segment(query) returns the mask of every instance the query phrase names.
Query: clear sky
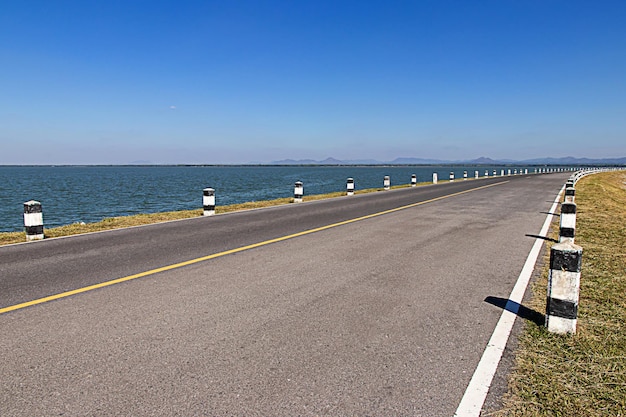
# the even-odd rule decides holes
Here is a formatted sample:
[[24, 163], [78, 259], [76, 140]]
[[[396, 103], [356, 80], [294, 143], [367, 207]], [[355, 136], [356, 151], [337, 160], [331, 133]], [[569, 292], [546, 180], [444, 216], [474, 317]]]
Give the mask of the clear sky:
[[121, 164], [147, 160], [152, 163], [249, 163], [286, 159], [323, 158], [391, 160], [399, 156], [458, 160], [481, 157], [523, 159], [548, 156], [626, 157], [626, 1], [528, 0], [299, 1], [227, 0], [217, 1], [105, 0], [3, 0], [0, 6], [0, 164]]

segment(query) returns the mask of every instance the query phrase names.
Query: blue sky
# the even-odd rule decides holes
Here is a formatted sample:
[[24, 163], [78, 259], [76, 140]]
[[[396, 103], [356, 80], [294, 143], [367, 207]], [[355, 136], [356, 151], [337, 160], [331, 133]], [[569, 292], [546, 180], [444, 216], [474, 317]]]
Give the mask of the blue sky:
[[523, 159], [546, 156], [626, 157], [626, 1], [562, 1], [558, 0], [436, 1], [121, 1], [5, 0], [0, 7], [0, 164], [121, 164], [144, 160], [153, 163], [249, 163], [286, 159], [323, 158], [391, 160], [399, 156], [458, 160], [480, 157]]

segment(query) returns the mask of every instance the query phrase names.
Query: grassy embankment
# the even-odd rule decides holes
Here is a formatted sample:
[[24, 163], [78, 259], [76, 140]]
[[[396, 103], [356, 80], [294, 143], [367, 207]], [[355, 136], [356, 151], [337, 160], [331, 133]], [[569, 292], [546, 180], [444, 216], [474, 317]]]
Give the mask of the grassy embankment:
[[[106, 218], [99, 222], [85, 224], [81, 223], [76, 223], [53, 228], [44, 228], [45, 238], [52, 238], [108, 230], [123, 228], [202, 216], [204, 210], [200, 209], [125, 216]], [[249, 202], [224, 206], [216, 206], [216, 214], [255, 209], [292, 203], [294, 198], [282, 198], [273, 200]], [[26, 242], [25, 232], [5, 232], [0, 234], [0, 245]], [[346, 196], [345, 191], [325, 194], [304, 196], [304, 202]], [[383, 188], [375, 188], [371, 189], [356, 190], [354, 194], [364, 194], [383, 190]], [[410, 184], [391, 186], [394, 189], [410, 187]], [[428, 185], [428, 181], [416, 184], [419, 186]], [[45, 211], [44, 213], [44, 227], [45, 225]]]
[[[549, 333], [541, 326], [528, 321], [520, 337], [515, 368], [509, 380], [509, 393], [506, 397], [503, 409], [490, 415], [499, 416], [626, 416], [626, 175], [622, 172], [593, 174], [582, 179], [576, 186], [577, 217], [576, 244], [583, 246], [583, 255], [577, 333], [572, 336], [561, 336]], [[544, 314], [548, 271], [548, 252], [542, 277], [532, 285], [532, 299], [528, 307]]]

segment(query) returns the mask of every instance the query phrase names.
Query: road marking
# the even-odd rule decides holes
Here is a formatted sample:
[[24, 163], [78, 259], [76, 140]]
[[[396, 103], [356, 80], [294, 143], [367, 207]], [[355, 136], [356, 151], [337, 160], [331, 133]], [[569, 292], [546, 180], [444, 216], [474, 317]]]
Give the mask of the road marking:
[[[527, 286], [531, 277], [543, 243], [543, 239], [536, 239], [505, 307], [465, 392], [463, 397], [454, 415], [456, 417], [479, 417], [494, 376], [507, 343]], [[553, 214], [548, 214], [538, 236], [546, 236], [553, 218]], [[554, 213], [560, 200], [561, 195], [565, 187], [563, 187], [555, 199], [548, 213]]]
[[136, 274], [60, 293], [26, 302], [6, 307], [0, 309], [1, 314], [52, 301], [125, 282], [190, 265], [228, 255], [256, 248], [321, 231], [340, 226], [384, 215], [433, 202], [479, 190], [504, 184], [510, 181], [504, 181], [483, 186], [411, 204], [332, 224], [256, 243], [190, 260], [146, 271]]

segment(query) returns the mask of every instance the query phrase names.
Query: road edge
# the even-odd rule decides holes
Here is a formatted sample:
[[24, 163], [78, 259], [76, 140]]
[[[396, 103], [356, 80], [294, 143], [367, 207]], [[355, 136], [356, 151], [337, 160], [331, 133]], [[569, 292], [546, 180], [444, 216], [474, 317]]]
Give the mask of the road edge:
[[[456, 417], [479, 417], [493, 379], [505, 349], [527, 287], [532, 276], [544, 242], [541, 238], [537, 238], [531, 249], [505, 307], [470, 381], [454, 415]], [[548, 213], [538, 236], [546, 236], [552, 221], [553, 212], [555, 213], [565, 187], [564, 185], [557, 195]]]

